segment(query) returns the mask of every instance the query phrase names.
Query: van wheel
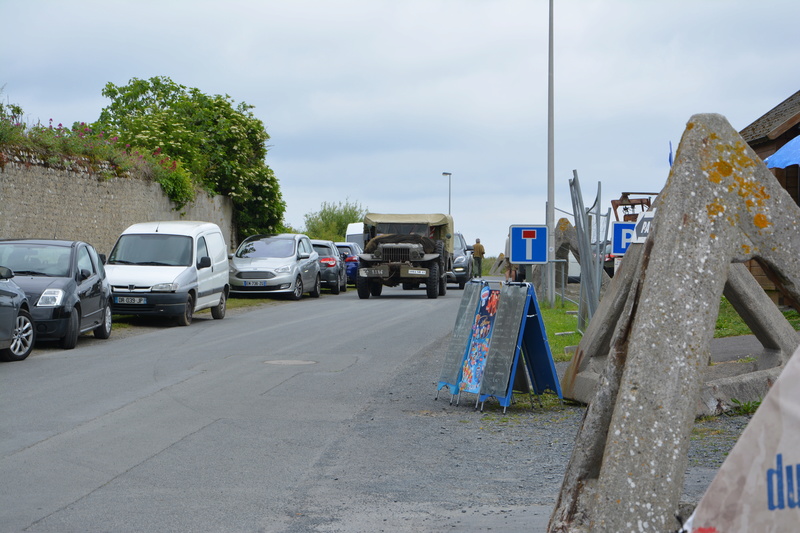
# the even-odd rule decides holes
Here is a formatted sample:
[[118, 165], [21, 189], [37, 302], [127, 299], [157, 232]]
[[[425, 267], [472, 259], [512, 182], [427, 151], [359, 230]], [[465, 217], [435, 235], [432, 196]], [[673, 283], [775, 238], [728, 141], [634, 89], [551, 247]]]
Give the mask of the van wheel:
[[193, 295], [189, 294], [185, 305], [183, 313], [177, 317], [177, 324], [180, 326], [189, 326], [192, 322], [194, 307], [194, 300]]
[[346, 292], [347, 290], [347, 279], [346, 275], [343, 274], [340, 287], [340, 292]]
[[300, 276], [298, 276], [295, 282], [295, 286], [293, 291], [290, 295], [291, 300], [300, 300], [302, 296], [303, 292], [303, 285], [302, 280]]
[[110, 337], [112, 328], [112, 320], [111, 303], [109, 300], [106, 305], [102, 312], [103, 314], [102, 321], [101, 325], [94, 329], [93, 332], [95, 338], [102, 339], [107, 339]]
[[225, 317], [226, 309], [227, 297], [224, 289], [221, 294], [219, 304], [216, 306], [211, 308], [211, 314], [214, 319], [222, 319]]
[[79, 334], [80, 324], [80, 309], [76, 307], [71, 311], [67, 327], [66, 335], [60, 339], [60, 347], [64, 349], [72, 349], [76, 346]]
[[317, 274], [314, 287], [309, 293], [309, 295], [313, 298], [319, 298], [321, 294], [321, 281], [320, 276], [321, 275]]

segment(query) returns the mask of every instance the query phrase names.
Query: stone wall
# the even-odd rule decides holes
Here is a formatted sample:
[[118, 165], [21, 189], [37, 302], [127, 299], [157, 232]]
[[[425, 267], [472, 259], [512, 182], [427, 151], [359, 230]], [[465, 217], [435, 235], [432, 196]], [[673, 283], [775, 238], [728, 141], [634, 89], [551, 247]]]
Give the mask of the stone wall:
[[178, 212], [157, 183], [131, 177], [106, 177], [114, 174], [108, 170], [87, 168], [83, 170], [66, 170], [47, 167], [44, 162], [29, 154], [5, 152], [0, 155], [0, 238], [52, 238], [85, 241], [95, 246], [99, 253], [108, 254], [120, 233], [133, 223], [163, 220], [198, 220], [216, 223], [221, 227], [230, 248], [236, 244], [232, 221], [232, 206], [229, 198], [198, 193], [195, 202]]

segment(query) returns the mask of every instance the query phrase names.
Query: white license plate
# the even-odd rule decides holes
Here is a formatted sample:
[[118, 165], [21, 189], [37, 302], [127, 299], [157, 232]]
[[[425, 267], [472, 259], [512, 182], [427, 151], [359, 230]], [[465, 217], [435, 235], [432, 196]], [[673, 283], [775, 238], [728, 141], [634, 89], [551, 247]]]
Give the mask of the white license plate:
[[424, 270], [409, 269], [408, 272], [408, 274], [413, 275], [425, 275], [428, 273]]
[[147, 302], [146, 297], [130, 297], [118, 296], [114, 298], [114, 302], [118, 304], [146, 304]]
[[243, 284], [244, 286], [255, 287], [262, 287], [267, 286], [267, 282], [265, 281], [244, 281]]

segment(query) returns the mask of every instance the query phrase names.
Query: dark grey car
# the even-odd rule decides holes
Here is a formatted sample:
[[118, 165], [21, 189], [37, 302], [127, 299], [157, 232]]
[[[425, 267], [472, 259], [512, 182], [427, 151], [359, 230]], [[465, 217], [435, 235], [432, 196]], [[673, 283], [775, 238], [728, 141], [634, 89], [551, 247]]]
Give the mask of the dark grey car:
[[312, 244], [315, 251], [319, 254], [320, 274], [322, 285], [331, 289], [332, 294], [338, 294], [347, 290], [347, 280], [345, 258], [344, 254], [337, 247], [332, 241], [318, 240], [311, 240]]
[[14, 275], [12, 269], [0, 266], [0, 359], [8, 361], [20, 361], [25, 359], [32, 351], [35, 341], [35, 330], [32, 317], [29, 310], [29, 303], [24, 292], [12, 279]]

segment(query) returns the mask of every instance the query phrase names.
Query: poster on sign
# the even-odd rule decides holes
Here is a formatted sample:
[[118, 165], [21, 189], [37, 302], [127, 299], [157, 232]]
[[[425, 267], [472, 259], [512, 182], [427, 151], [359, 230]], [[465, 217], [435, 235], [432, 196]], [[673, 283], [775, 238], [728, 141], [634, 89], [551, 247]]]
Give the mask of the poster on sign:
[[694, 513], [684, 525], [684, 531], [692, 533], [718, 533], [738, 531], [756, 532], [769, 531], [781, 532], [797, 531], [800, 526], [800, 417], [800, 394], [796, 385], [800, 380], [800, 358], [798, 349], [794, 354], [764, 399], [698, 504]]
[[491, 340], [500, 292], [486, 285], [481, 288], [479, 304], [472, 327], [470, 341], [466, 357], [463, 364], [461, 380], [459, 384], [459, 392], [479, 393]]

